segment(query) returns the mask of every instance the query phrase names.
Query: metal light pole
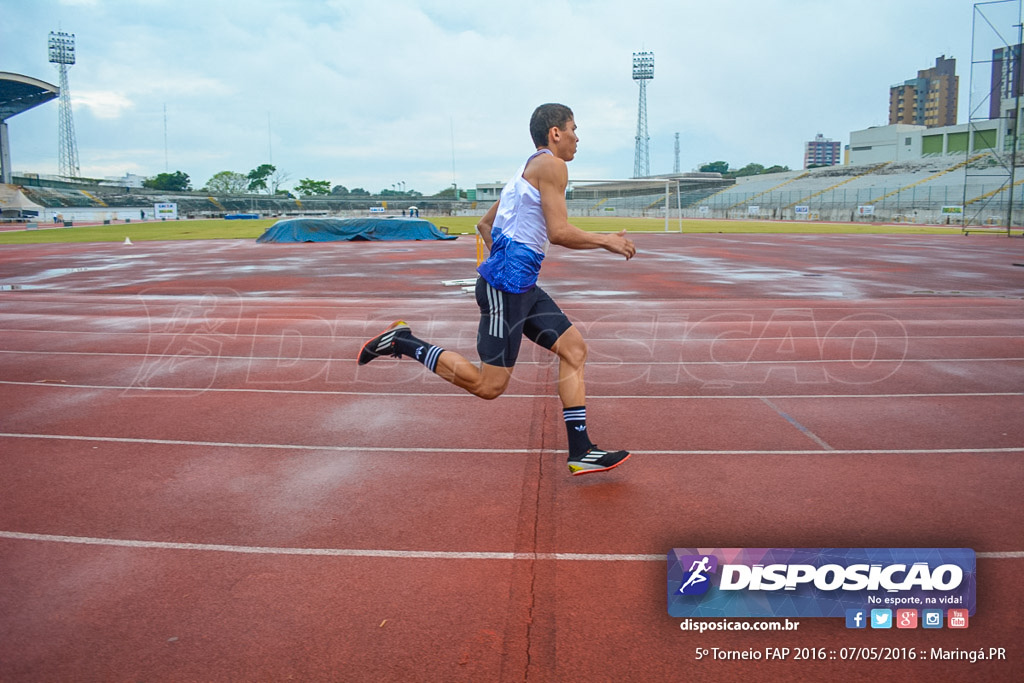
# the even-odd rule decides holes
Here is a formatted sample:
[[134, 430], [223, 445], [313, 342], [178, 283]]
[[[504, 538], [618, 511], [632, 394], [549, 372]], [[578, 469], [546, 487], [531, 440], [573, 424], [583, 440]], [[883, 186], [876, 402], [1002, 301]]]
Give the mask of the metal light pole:
[[633, 53], [633, 80], [639, 84], [639, 93], [637, 127], [635, 141], [634, 178], [646, 177], [650, 175], [649, 151], [649, 141], [647, 121], [646, 86], [647, 81], [652, 80], [654, 73], [654, 52], [645, 52]]
[[62, 32], [49, 32], [49, 62], [58, 65], [59, 75], [59, 119], [58, 174], [65, 177], [79, 177], [79, 164], [68, 79], [68, 66], [75, 64], [75, 35]]

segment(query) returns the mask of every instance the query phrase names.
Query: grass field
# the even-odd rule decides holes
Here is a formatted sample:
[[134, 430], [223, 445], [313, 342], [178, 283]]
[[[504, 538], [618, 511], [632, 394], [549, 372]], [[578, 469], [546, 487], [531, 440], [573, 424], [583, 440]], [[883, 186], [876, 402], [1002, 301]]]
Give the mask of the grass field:
[[[17, 244], [79, 242], [123, 242], [127, 236], [133, 241], [151, 241], [213, 239], [255, 239], [278, 219], [240, 220], [209, 219], [53, 228], [45, 227], [38, 230], [11, 230], [0, 232], [0, 244]], [[918, 226], [914, 225], [823, 223], [683, 219], [683, 233], [794, 233], [817, 234], [959, 234], [959, 227]], [[577, 217], [569, 220], [584, 230], [610, 232], [625, 229], [631, 232], [664, 232], [665, 219], [641, 218]], [[451, 234], [472, 234], [478, 218], [473, 216], [427, 217], [434, 225], [446, 227]], [[678, 232], [680, 222], [675, 219], [669, 221], [669, 232]]]

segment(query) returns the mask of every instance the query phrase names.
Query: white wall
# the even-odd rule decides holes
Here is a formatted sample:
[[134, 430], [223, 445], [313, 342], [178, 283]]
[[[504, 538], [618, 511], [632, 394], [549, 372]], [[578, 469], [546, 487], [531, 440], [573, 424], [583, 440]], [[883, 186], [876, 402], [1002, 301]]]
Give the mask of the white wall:
[[893, 125], [874, 127], [850, 133], [850, 142], [849, 165], [877, 164], [888, 161], [901, 161], [921, 158], [921, 143], [922, 131], [929, 130], [925, 127], [905, 124], [893, 124]]

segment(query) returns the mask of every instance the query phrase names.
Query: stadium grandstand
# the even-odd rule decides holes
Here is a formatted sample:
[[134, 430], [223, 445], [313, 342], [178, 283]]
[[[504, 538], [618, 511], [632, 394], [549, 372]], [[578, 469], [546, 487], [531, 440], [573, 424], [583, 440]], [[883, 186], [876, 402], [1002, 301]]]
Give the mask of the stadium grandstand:
[[692, 205], [715, 193], [732, 186], [736, 181], [722, 177], [719, 173], [694, 172], [650, 177], [638, 179], [597, 181], [577, 180], [571, 182], [567, 195], [567, 207], [571, 216], [625, 216], [658, 217], [664, 216], [666, 204], [673, 212]]
[[1024, 223], [1024, 172], [1017, 180], [1001, 164], [1000, 158], [987, 151], [967, 157], [963, 154], [935, 155], [913, 160], [853, 166], [835, 166], [728, 179], [716, 173], [697, 173], [666, 176], [633, 181], [591, 183], [574, 181], [567, 196], [570, 215], [583, 216], [605, 215], [663, 217], [668, 206], [670, 216], [693, 218], [781, 220], [840, 222], [901, 222], [927, 224], [1005, 225], [1007, 213], [1011, 210], [1010, 184], [1013, 188], [1014, 226]]
[[[932, 224], [1006, 225], [1008, 211], [1014, 210], [1014, 226], [1024, 223], [1024, 173], [1017, 179], [989, 152], [967, 157], [963, 154], [931, 156], [916, 160], [852, 166], [837, 166], [740, 177], [732, 180], [715, 173], [695, 173], [617, 182], [571, 182], [567, 197], [570, 216], [602, 215], [664, 217], [668, 205], [671, 217], [851, 222], [902, 222]], [[1014, 187], [1011, 207], [1010, 185]]]
[[[1010, 206], [1011, 175], [990, 152], [972, 155], [939, 155], [916, 160], [856, 166], [836, 166], [729, 179], [715, 173], [689, 173], [616, 181], [571, 181], [566, 202], [571, 216], [665, 217], [668, 206], [668, 217], [852, 222], [900, 222], [931, 224], [1004, 226]], [[422, 215], [483, 214], [493, 200], [455, 201], [450, 198], [375, 196], [327, 196], [294, 199], [284, 195], [251, 194], [214, 196], [204, 192], [168, 192], [112, 185], [101, 181], [44, 179], [36, 176], [14, 176], [12, 184], [0, 186], [0, 204], [6, 221], [53, 220], [92, 222], [135, 220], [151, 215], [155, 203], [175, 203], [179, 218], [205, 218], [254, 213], [266, 217], [311, 216], [365, 216], [372, 210], [397, 216], [415, 206]], [[1024, 173], [1013, 181], [1014, 226], [1024, 223]]]
[[[962, 154], [933, 156], [915, 160], [856, 166], [836, 166], [738, 178], [736, 183], [689, 204], [683, 201], [682, 215], [689, 217], [744, 219], [907, 222], [927, 224], [959, 224], [966, 220], [970, 225], [1005, 225], [1007, 212], [1011, 209], [1010, 184], [1014, 185], [1012, 206], [1024, 210], [1024, 176], [1015, 180], [992, 153], [981, 153], [968, 157]], [[1024, 216], [1014, 212], [1014, 224], [1019, 226]]]
[[49, 222], [53, 221], [94, 223], [152, 218], [155, 204], [175, 203], [179, 218], [213, 218], [244, 214], [268, 217], [317, 216], [363, 216], [386, 205], [387, 213], [399, 215], [411, 207], [418, 209], [421, 215], [451, 215], [459, 209], [467, 208], [467, 202], [419, 197], [332, 196], [293, 198], [286, 195], [249, 194], [237, 195], [212, 195], [204, 191], [171, 192], [141, 188], [112, 185], [109, 181], [42, 178], [38, 176], [13, 176], [13, 184], [0, 186], [0, 207], [18, 205], [23, 207], [17, 216], [5, 211], [5, 220]]

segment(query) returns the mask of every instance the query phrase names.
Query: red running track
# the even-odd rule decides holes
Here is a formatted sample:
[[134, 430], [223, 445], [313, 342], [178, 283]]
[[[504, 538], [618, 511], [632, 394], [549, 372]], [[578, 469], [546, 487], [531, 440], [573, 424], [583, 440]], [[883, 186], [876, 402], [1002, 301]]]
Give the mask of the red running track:
[[[363, 340], [397, 317], [408, 319], [418, 334], [473, 358], [476, 314], [472, 296], [441, 281], [472, 277], [472, 242], [297, 245], [208, 242], [1, 247], [0, 256], [0, 680], [540, 680], [926, 679], [1019, 681], [1024, 674], [1020, 608], [1024, 546], [1020, 492], [1024, 479], [1024, 272], [1019, 241], [987, 237], [651, 236], [638, 237], [639, 256], [628, 264], [600, 252], [551, 252], [543, 281], [589, 340], [588, 410], [598, 444], [632, 449], [635, 457], [612, 473], [569, 477], [553, 365], [544, 352], [527, 349], [507, 395], [491, 403], [464, 396], [411, 362], [384, 360], [359, 369], [353, 359]], [[665, 555], [673, 547], [891, 547], [974, 547], [978, 559], [978, 610], [966, 631], [848, 631], [840, 619], [804, 619], [796, 632], [684, 632], [665, 610]], [[858, 648], [1006, 648], [1007, 661], [696, 661], [695, 649]]]

